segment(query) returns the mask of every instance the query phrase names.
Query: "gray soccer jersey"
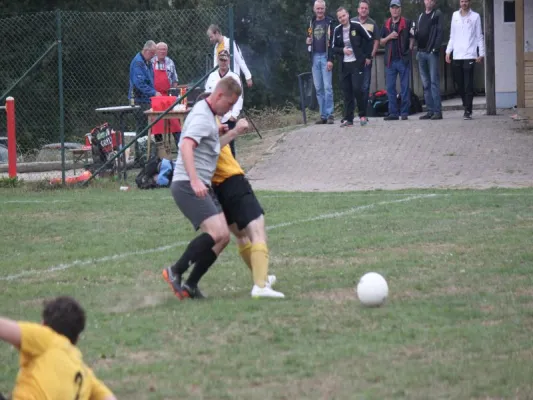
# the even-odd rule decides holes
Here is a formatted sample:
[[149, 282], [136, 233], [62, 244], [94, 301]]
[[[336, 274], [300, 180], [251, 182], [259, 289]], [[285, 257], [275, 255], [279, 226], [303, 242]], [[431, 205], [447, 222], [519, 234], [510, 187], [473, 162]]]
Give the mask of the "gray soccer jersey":
[[[187, 117], [185, 121], [180, 139], [180, 144], [187, 138], [194, 140], [198, 145], [194, 151], [194, 163], [198, 176], [205, 184], [210, 185], [212, 177], [216, 168], [220, 150], [219, 132], [216, 117], [206, 101], [202, 100], [195, 105]], [[179, 151], [175, 167], [172, 181], [189, 181], [190, 179], [185, 169], [182, 157]]]

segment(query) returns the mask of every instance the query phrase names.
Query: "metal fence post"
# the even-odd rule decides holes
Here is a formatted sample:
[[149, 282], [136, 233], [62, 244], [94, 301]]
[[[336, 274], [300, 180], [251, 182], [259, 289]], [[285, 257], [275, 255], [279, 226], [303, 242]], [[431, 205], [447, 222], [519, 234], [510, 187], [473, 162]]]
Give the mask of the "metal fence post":
[[65, 185], [66, 181], [66, 171], [65, 148], [65, 140], [64, 117], [64, 104], [63, 81], [62, 51], [62, 43], [61, 20], [61, 11], [56, 9], [57, 32], [58, 54], [58, 77], [59, 99], [59, 129], [60, 133], [61, 153], [62, 184]]
[[230, 67], [233, 72], [234, 70], [234, 14], [233, 5], [231, 4], [229, 5], [228, 14], [228, 19], [229, 19], [228, 23], [230, 39], [230, 55], [231, 65]]

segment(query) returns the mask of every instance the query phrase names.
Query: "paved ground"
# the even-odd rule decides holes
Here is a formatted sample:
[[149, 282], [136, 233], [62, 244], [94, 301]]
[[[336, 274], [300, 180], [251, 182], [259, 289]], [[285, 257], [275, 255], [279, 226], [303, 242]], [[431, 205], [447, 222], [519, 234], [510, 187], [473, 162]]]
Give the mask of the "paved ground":
[[334, 125], [311, 125], [284, 135], [261, 161], [250, 170], [248, 175], [255, 189], [290, 191], [341, 191], [416, 188], [465, 188], [520, 187], [533, 186], [533, 130], [527, 130], [521, 122], [513, 121], [510, 117], [511, 111], [502, 111], [496, 116], [483, 116], [484, 111], [476, 111], [472, 121], [463, 121], [461, 111], [448, 111], [442, 121], [419, 121], [417, 116], [410, 117], [409, 121], [394, 121], [388, 122], [373, 118], [367, 127], [340, 128], [338, 122]]

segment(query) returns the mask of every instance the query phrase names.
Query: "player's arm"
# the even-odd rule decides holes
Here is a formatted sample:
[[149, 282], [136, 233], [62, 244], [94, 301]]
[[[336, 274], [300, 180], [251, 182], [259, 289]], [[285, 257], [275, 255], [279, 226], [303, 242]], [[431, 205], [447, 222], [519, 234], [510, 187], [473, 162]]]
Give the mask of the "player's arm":
[[196, 169], [194, 163], [194, 150], [197, 148], [198, 144], [195, 140], [189, 137], [185, 137], [180, 144], [180, 150], [182, 157], [185, 169], [191, 181], [199, 180]]
[[248, 123], [246, 119], [242, 119], [238, 120], [236, 125], [234, 129], [230, 130], [220, 137], [220, 146], [221, 148], [228, 144], [238, 136], [247, 132], [248, 128]]
[[6, 318], [0, 317], [0, 340], [4, 341], [11, 344], [20, 350], [22, 334], [20, 326], [17, 322]]
[[194, 151], [198, 145], [198, 142], [194, 139], [190, 137], [184, 137], [181, 141], [180, 145], [180, 149], [181, 155], [186, 172], [189, 177], [190, 184], [196, 196], [202, 198], [206, 196], [208, 191], [206, 186], [199, 178], [195, 167], [194, 160]]

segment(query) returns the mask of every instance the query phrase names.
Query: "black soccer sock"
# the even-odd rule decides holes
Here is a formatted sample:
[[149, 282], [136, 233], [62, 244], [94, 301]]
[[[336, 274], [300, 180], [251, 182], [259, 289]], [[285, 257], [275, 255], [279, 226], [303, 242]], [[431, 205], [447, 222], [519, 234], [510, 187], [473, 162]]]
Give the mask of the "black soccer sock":
[[195, 265], [188, 278], [186, 282], [187, 285], [192, 288], [196, 288], [200, 280], [217, 259], [217, 255], [212, 251], [214, 250], [210, 249], [205, 252], [196, 260]]
[[181, 257], [171, 268], [173, 273], [180, 274], [180, 275], [186, 272], [190, 265], [196, 262], [199, 257], [203, 254], [211, 250], [215, 244], [215, 242], [211, 235], [207, 233], [203, 233], [190, 242], [187, 248]]

